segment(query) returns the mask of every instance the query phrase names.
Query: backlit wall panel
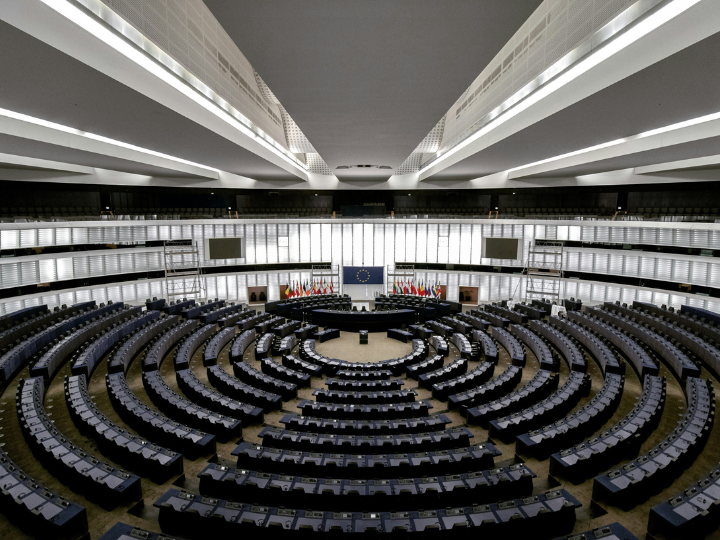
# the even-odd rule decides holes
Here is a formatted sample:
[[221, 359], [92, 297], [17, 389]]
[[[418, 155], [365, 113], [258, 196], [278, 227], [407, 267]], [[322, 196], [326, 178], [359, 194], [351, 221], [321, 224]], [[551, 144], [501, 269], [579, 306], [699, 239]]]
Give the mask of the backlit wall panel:
[[[566, 247], [564, 264], [567, 271], [647, 279], [712, 287], [720, 287], [720, 261], [713, 257], [667, 254], [651, 251], [657, 245], [720, 250], [720, 224], [637, 222], [583, 222], [579, 224], [557, 221], [551, 223], [540, 220], [405, 220], [373, 219], [339, 220], [260, 220], [132, 221], [57, 223], [0, 223], [0, 249], [7, 253], [22, 248], [60, 247], [59, 253], [0, 258], [0, 284], [3, 289], [34, 284], [124, 273], [157, 271], [164, 268], [160, 247], [85, 251], [70, 251], [71, 246], [141, 245], [148, 241], [188, 239], [197, 242], [204, 267], [247, 264], [330, 262], [336, 265], [391, 265], [397, 262], [463, 265], [468, 264], [522, 268], [524, 261], [481, 259], [482, 237], [517, 238], [522, 241], [524, 258], [531, 242], [536, 240], [581, 239], [583, 243], [632, 244], [645, 250], [601, 249], [596, 246]], [[204, 239], [218, 237], [245, 237], [247, 258], [228, 261], [204, 261]]]

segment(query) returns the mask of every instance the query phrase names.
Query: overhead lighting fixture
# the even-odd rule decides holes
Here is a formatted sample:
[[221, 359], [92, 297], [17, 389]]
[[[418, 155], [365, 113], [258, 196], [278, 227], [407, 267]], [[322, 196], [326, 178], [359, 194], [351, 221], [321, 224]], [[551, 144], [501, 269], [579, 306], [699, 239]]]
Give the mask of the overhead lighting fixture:
[[591, 54], [545, 85], [540, 87], [534, 92], [511, 108], [506, 110], [489, 123], [462, 142], [443, 153], [439, 152], [439, 157], [419, 170], [420, 174], [435, 166], [479, 139], [493, 130], [563, 87], [588, 71], [694, 6], [703, 0], [674, 0]]
[[[287, 153], [275, 140], [258, 128], [250, 129], [234, 116], [236, 114], [245, 120], [250, 121], [224, 101], [222, 107], [212, 99], [213, 91], [203, 83], [200, 85], [205, 91], [197, 89], [180, 79], [179, 75], [135, 47], [76, 6], [68, 0], [39, 0], [46, 5], [144, 69], [157, 77], [236, 129], [291, 165], [306, 173], [307, 165]], [[121, 33], [126, 34], [132, 31], [141, 36], [149, 44], [155, 45], [123, 20], [125, 27]], [[102, 18], [101, 10], [110, 10], [103, 4], [98, 2], [93, 11], [98, 17]], [[185, 69], [165, 54], [164, 60], [179, 71]], [[89, 9], [91, 0], [84, 0], [83, 4]], [[233, 115], [224, 107], [232, 109]]]
[[70, 134], [126, 149], [132, 150], [156, 157], [199, 168], [219, 174], [220, 170], [204, 165], [180, 158], [123, 142], [99, 135], [34, 117], [13, 111], [0, 108], [0, 117], [9, 118]]
[[506, 171], [510, 173], [535, 167], [568, 158], [619, 145], [626, 142], [635, 141], [679, 130], [685, 128], [713, 121], [720, 120], [720, 112], [691, 119], [674, 124], [654, 129], [635, 135], [603, 143], [564, 154], [552, 157], [532, 163], [519, 166]]

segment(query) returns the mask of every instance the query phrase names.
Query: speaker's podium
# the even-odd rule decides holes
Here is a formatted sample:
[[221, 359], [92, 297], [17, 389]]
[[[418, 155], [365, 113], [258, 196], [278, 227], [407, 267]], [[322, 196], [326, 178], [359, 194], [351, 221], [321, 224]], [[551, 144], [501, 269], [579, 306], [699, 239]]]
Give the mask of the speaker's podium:
[[368, 338], [369, 332], [366, 330], [360, 330], [359, 333], [359, 344], [361, 345], [365, 344], [366, 346], [368, 343]]

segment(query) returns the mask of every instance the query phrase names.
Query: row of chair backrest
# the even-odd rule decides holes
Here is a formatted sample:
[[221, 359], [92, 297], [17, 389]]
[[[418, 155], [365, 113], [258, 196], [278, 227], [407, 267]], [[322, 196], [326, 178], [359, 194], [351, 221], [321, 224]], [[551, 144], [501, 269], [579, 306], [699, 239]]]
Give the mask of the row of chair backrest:
[[528, 321], [528, 317], [523, 313], [511, 310], [507, 308], [497, 305], [489, 304], [484, 306], [485, 311], [508, 320], [512, 323], [517, 324], [526, 324]]
[[143, 359], [142, 370], [145, 371], [159, 370], [167, 354], [177, 343], [188, 335], [195, 331], [198, 325], [198, 320], [185, 320], [162, 335], [159, 338], [150, 348], [146, 349]]
[[465, 390], [448, 396], [448, 404], [450, 408], [460, 408], [461, 415], [465, 416], [468, 409], [491, 401], [499, 398], [511, 392], [521, 380], [523, 368], [518, 366], [514, 366], [510, 365], [499, 375], [477, 386], [471, 387]]
[[444, 363], [444, 358], [440, 353], [427, 358], [420, 362], [411, 365], [406, 368], [407, 376], [411, 379], [418, 380], [422, 375], [438, 369], [441, 369]]
[[185, 308], [178, 314], [187, 319], [199, 318], [203, 314], [211, 312], [226, 305], [224, 300], [215, 300], [213, 301], [209, 301], [205, 303], [195, 304]]
[[467, 428], [461, 427], [452, 428], [441, 431], [410, 434], [366, 435], [332, 434], [293, 431], [273, 426], [267, 426], [259, 434], [263, 441], [263, 446], [270, 447], [312, 452], [328, 450], [350, 450], [356, 453], [376, 454], [390, 452], [395, 453], [399, 451], [430, 451], [447, 449], [470, 445], [470, 438], [475, 437]]
[[505, 348], [509, 355], [512, 364], [518, 366], [524, 366], [526, 362], [526, 357], [525, 352], [518, 340], [506, 330], [496, 326], [493, 326], [492, 331], [492, 337]]
[[221, 440], [227, 440], [240, 434], [242, 429], [242, 422], [238, 419], [229, 417], [223, 414], [211, 411], [181, 396], [167, 385], [158, 371], [143, 372], [142, 379], [146, 392], [155, 405], [166, 414], [175, 420], [215, 435]]
[[[188, 369], [193, 356], [197, 350], [201, 348], [217, 331], [216, 325], [212, 324], [203, 325], [201, 322], [200, 325], [190, 334], [186, 338], [175, 351], [174, 364], [176, 370], [181, 370]], [[227, 328], [221, 331], [226, 332]]]
[[250, 314], [250, 312], [244, 310], [244, 305], [240, 303], [238, 305], [232, 302], [228, 305], [224, 305], [202, 314], [199, 316], [200, 322], [204, 324], [217, 323], [221, 318], [229, 316], [233, 314]]
[[335, 403], [360, 404], [381, 404], [404, 403], [413, 402], [418, 393], [411, 389], [369, 391], [359, 390], [337, 390], [320, 388], [314, 390], [312, 394], [316, 401], [320, 403]]
[[540, 459], [547, 459], [549, 455], [562, 449], [573, 443], [578, 442], [604, 425], [614, 413], [621, 401], [624, 385], [624, 376], [608, 373], [605, 377], [604, 384], [591, 400], [586, 403], [583, 407], [559, 420], [523, 434], [517, 435], [515, 450], [517, 454], [528, 454]]
[[6, 331], [24, 322], [35, 319], [44, 314], [50, 313], [46, 304], [26, 307], [0, 316], [0, 336], [4, 335]]
[[105, 355], [117, 344], [125, 338], [131, 335], [137, 330], [145, 325], [158, 320], [161, 312], [155, 311], [142, 313], [140, 305], [130, 309], [126, 318], [106, 331], [106, 333], [99, 336], [93, 342], [88, 344], [76, 358], [72, 366], [72, 371], [73, 375], [84, 374], [90, 378], [97, 366]]
[[159, 509], [159, 523], [164, 533], [181, 534], [193, 539], [205, 539], [209, 534], [217, 537], [243, 535], [251, 522], [258, 531], [261, 527], [270, 530], [282, 529], [320, 535], [324, 537], [341, 533], [377, 533], [381, 531], [390, 531], [396, 534], [433, 533], [452, 530], [453, 535], [471, 539], [484, 534], [507, 534], [519, 537], [527, 535], [543, 540], [571, 532], [576, 520], [575, 510], [582, 505], [565, 490], [552, 491], [534, 496], [491, 504], [444, 509], [401, 512], [341, 512], [278, 508], [231, 502], [171, 489], [153, 504]]
[[85, 323], [79, 324], [51, 343], [41, 352], [40, 356], [30, 369], [30, 377], [42, 376], [47, 381], [51, 380], [62, 365], [69, 358], [86, 344], [90, 342], [93, 337], [99, 335], [127, 317], [128, 309], [121, 306], [116, 309], [107, 311]]
[[233, 365], [233, 374], [240, 380], [254, 387], [280, 395], [283, 401], [288, 401], [297, 397], [297, 389], [296, 385], [263, 373], [246, 362], [235, 362]]
[[421, 401], [406, 403], [372, 405], [362, 404], [357, 405], [353, 404], [321, 403], [311, 400], [302, 400], [298, 406], [305, 416], [316, 416], [339, 419], [390, 419], [424, 417], [428, 415], [430, 409], [434, 407], [427, 401]]
[[443, 337], [447, 337], [453, 333], [453, 328], [441, 322], [435, 320], [425, 321], [425, 325], [436, 334]]
[[687, 410], [673, 432], [651, 450], [620, 468], [612, 470], [595, 478], [593, 485], [593, 499], [598, 500], [611, 500], [613, 504], [623, 508], [633, 507], [672, 481], [693, 462], [705, 446], [713, 424], [715, 412], [715, 399], [713, 386], [710, 381], [690, 376], [686, 381]]
[[139, 329], [118, 346], [107, 362], [108, 373], [112, 373], [121, 372], [126, 373], [130, 363], [152, 340], [178, 325], [181, 320], [175, 315], [161, 318], [150, 323]]
[[142, 491], [139, 477], [116, 468], [88, 454], [71, 442], [58, 428], [46, 413], [43, 403], [45, 388], [44, 381], [40, 376], [19, 381], [16, 393], [16, 406], [22, 434], [39, 459], [54, 475], [84, 494], [89, 500], [102, 501], [107, 507], [114, 507], [120, 504], [137, 501], [142, 498]]
[[479, 344], [483, 353], [485, 361], [497, 364], [498, 360], [498, 352], [497, 345], [492, 337], [483, 330], [479, 329], [476, 329], [471, 332], [473, 342]]
[[230, 349], [229, 358], [230, 362], [233, 363], [237, 361], [242, 361], [245, 352], [250, 345], [255, 341], [256, 335], [255, 328], [243, 331], [235, 337]]
[[157, 445], [147, 440], [132, 434], [110, 420], [97, 408], [87, 390], [86, 375], [74, 375], [65, 379], [64, 387], [66, 400], [70, 415], [80, 432], [91, 435], [97, 443], [102, 454], [143, 476], [149, 477], [158, 483], [162, 483], [183, 473], [183, 460], [181, 454]]
[[700, 370], [688, 356], [675, 345], [647, 327], [622, 315], [615, 309], [617, 306], [600, 309], [592, 307], [587, 308], [591, 313], [604, 320], [619, 327], [648, 346], [660, 356], [682, 382], [689, 377], [696, 377], [700, 375]]
[[589, 376], [580, 372], [572, 371], [566, 379], [565, 384], [548, 397], [531, 405], [525, 409], [508, 415], [502, 416], [490, 421], [490, 433], [507, 442], [513, 441], [516, 435], [540, 428], [560, 419], [573, 409], [582, 397], [587, 396], [590, 390], [591, 380]]
[[217, 364], [219, 355], [222, 348], [234, 338], [235, 334], [235, 327], [228, 327], [222, 329], [209, 340], [206, 345], [203, 352], [203, 365], [208, 366]]
[[216, 449], [216, 441], [215, 436], [206, 432], [175, 421], [144, 403], [129, 387], [124, 373], [106, 374], [106, 384], [111, 403], [122, 420], [138, 432], [152, 439], [155, 443], [179, 452], [190, 459], [195, 459], [200, 456], [214, 454]]
[[492, 443], [483, 443], [436, 451], [380, 454], [362, 454], [338, 452], [307, 452], [267, 447], [253, 443], [241, 442], [231, 453], [237, 460], [237, 467], [273, 473], [318, 477], [391, 478], [401, 476], [436, 476], [444, 474], [458, 474], [469, 471], [490, 469], [494, 467], [494, 458], [501, 454]]
[[[224, 370], [221, 366], [210, 366], [207, 370], [208, 380], [213, 387], [215, 387], [221, 396], [216, 395], [207, 391], [203, 390], [203, 395], [207, 394], [206, 399], [218, 400], [222, 401], [222, 395], [242, 403], [246, 403], [261, 408], [264, 412], [268, 412], [282, 408], [282, 398], [279, 394], [261, 389], [246, 383], [238, 379]], [[250, 418], [246, 413], [243, 418], [247, 424]], [[256, 415], [253, 420], [259, 419]]]
[[263, 312], [246, 318], [242, 319], [236, 323], [239, 330], [241, 331], [254, 330], [256, 325], [260, 322], [272, 318], [272, 314]]
[[525, 497], [532, 494], [534, 473], [523, 463], [490, 470], [469, 470], [458, 474], [407, 478], [374, 479], [326, 478], [315, 478], [303, 476], [293, 476], [249, 470], [209, 463], [198, 475], [200, 479], [199, 490], [201, 495], [238, 501], [249, 500], [257, 504], [290, 507], [331, 508], [335, 511], [364, 512], [388, 510], [407, 511], [430, 507], [448, 507], [464, 504], [468, 499], [480, 504], [517, 497]]
[[547, 370], [539, 370], [531, 380], [516, 390], [494, 400], [466, 409], [466, 418], [468, 422], [478, 424], [487, 429], [492, 420], [521, 410], [547, 397], [557, 388], [559, 379], [558, 374]]
[[420, 433], [445, 429], [451, 423], [447, 416], [441, 414], [423, 417], [399, 419], [360, 420], [354, 419], [331, 419], [319, 417], [303, 416], [292, 414], [287, 414], [279, 421], [288, 429], [299, 431], [313, 431], [319, 433], [350, 434], [365, 435], [380, 434], [378, 435], [393, 434]]
[[561, 476], [577, 484], [623, 459], [636, 456], [642, 443], [654, 430], [661, 418], [666, 396], [665, 379], [654, 375], [646, 375], [643, 382], [643, 392], [632, 410], [621, 420], [598, 436], [555, 453], [551, 457], [549, 474]]
[[95, 302], [78, 304], [77, 310], [73, 307], [61, 311], [62, 315], [53, 324], [43, 325], [34, 334], [15, 342], [17, 344], [0, 356], [0, 383], [8, 382], [14, 377], [29, 363], [32, 358], [55, 340], [60, 338], [65, 333], [71, 331], [78, 326], [115, 309], [115, 304], [96, 308]]
[[603, 339], [608, 341], [628, 359], [639, 376], [642, 380], [647, 375], [656, 375], [660, 372], [657, 364], [641, 346], [631, 338], [598, 318], [593, 314], [572, 311], [567, 314], [570, 320], [594, 332]]
[[575, 343], [559, 331], [551, 326], [547, 323], [540, 321], [534, 320], [530, 322], [530, 328], [539, 335], [551, 343], [560, 353], [564, 358], [571, 371], [576, 371], [587, 372], [588, 366], [584, 356]]
[[261, 372], [276, 379], [293, 384], [298, 388], [309, 387], [310, 385], [310, 374], [284, 366], [271, 358], [266, 358], [261, 360]]
[[[255, 404], [239, 400], [222, 391], [216, 390], [199, 379], [191, 369], [176, 371], [176, 382], [183, 393], [190, 401], [198, 406], [202, 406], [213, 412], [235, 419], [242, 420], [244, 424], [257, 423], [263, 423], [263, 407]], [[278, 407], [278, 396], [271, 394], [266, 394], [255, 388], [248, 388], [249, 392], [244, 393], [243, 398], [258, 396], [253, 400], [263, 404], [274, 399], [273, 408]], [[220, 368], [221, 372], [234, 380], [230, 375]], [[214, 369], [217, 373], [217, 365], [208, 369]], [[215, 382], [219, 382], [216, 378]]]
[[493, 376], [495, 368], [494, 364], [487, 362], [483, 362], [468, 372], [459, 374], [455, 377], [443, 381], [437, 382], [432, 385], [432, 391], [433, 397], [442, 401], [449, 400], [450, 396], [460, 393], [483, 384]]
[[612, 373], [619, 374], [624, 374], [625, 369], [624, 364], [620, 362], [613, 352], [606, 344], [606, 343], [578, 324], [569, 320], [557, 317], [549, 317], [550, 324], [574, 338], [583, 345], [597, 361], [603, 373], [606, 374]]
[[557, 359], [550, 348], [541, 337], [527, 327], [514, 324], [509, 327], [510, 333], [525, 345], [535, 356], [539, 364], [541, 369], [558, 372], [560, 367]]
[[27, 320], [22, 320], [0, 332], [0, 351], [7, 352], [7, 349], [56, 324], [64, 319], [75, 316], [79, 313], [96, 309], [114, 309], [118, 307], [122, 307], [122, 302], [114, 304], [110, 301], [108, 305], [97, 308], [95, 301], [76, 304], [72, 306], [55, 307], [52, 311], [45, 310], [39, 313], [31, 315]]
[[714, 374], [720, 374], [720, 350], [703, 339], [698, 330], [694, 330], [698, 335], [683, 327], [677, 324], [677, 322], [671, 323], [649, 313], [645, 313], [643, 308], [633, 309], [629, 309], [620, 307], [620, 311], [624, 314], [631, 313], [638, 321], [652, 326], [654, 330], [663, 334], [670, 340], [675, 340], [708, 366]]
[[468, 368], [468, 360], [464, 358], [459, 358], [444, 366], [441, 360], [440, 365], [437, 369], [420, 374], [417, 378], [419, 386], [428, 389], [432, 389], [433, 385], [454, 379], [466, 373]]

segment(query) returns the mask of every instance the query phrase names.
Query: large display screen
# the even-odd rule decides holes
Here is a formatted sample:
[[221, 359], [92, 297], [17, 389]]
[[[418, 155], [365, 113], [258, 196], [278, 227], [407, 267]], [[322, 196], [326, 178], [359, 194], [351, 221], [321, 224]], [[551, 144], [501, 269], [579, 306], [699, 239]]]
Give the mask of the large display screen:
[[240, 237], [236, 237], [232, 238], [212, 238], [208, 239], [208, 259], [237, 259], [245, 257], [244, 238]]
[[519, 242], [519, 238], [488, 238], [484, 238], [484, 247], [482, 257], [492, 259], [502, 259], [517, 260], [520, 258], [518, 252]]

